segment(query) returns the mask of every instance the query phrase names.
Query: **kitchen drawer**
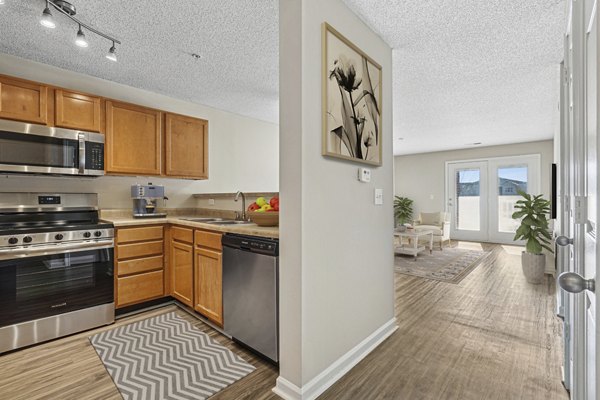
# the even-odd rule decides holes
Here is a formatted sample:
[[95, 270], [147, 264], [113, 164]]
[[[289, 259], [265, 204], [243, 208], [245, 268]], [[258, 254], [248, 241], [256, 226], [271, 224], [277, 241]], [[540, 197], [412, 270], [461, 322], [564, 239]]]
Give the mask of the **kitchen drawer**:
[[162, 255], [163, 251], [163, 241], [162, 240], [158, 241], [146, 242], [127, 244], [122, 244], [118, 245], [117, 250], [117, 256], [118, 260], [133, 258], [146, 257], [154, 255]]
[[158, 271], [138, 274], [120, 278], [117, 278], [117, 307], [141, 302], [164, 296], [164, 284], [163, 271]]
[[117, 234], [117, 244], [140, 241], [159, 240], [163, 240], [163, 225], [159, 226], [153, 226], [134, 228], [126, 228], [118, 229]]
[[134, 274], [156, 270], [164, 268], [163, 260], [163, 256], [161, 254], [160, 256], [146, 257], [145, 258], [133, 259], [125, 261], [119, 261], [117, 264], [117, 272], [118, 276], [122, 276]]
[[222, 243], [221, 245], [222, 234], [218, 233], [200, 230], [195, 230], [195, 245], [197, 246], [204, 247], [220, 251], [222, 250]]
[[171, 229], [171, 239], [186, 243], [193, 244], [193, 230], [191, 229], [174, 226]]

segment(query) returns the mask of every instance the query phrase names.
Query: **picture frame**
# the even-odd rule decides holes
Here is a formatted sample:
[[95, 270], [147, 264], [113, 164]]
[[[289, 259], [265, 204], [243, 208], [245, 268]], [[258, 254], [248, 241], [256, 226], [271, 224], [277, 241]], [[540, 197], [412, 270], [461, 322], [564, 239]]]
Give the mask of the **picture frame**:
[[322, 25], [322, 155], [326, 156], [374, 166], [382, 166], [382, 67], [373, 59], [325, 21]]

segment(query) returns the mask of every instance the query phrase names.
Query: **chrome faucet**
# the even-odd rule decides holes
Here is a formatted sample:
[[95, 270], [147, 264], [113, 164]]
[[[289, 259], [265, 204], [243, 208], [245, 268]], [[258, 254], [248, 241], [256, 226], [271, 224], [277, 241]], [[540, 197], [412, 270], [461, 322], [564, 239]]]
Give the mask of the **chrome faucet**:
[[246, 209], [246, 204], [244, 192], [238, 191], [235, 196], [234, 201], [238, 202], [240, 195], [242, 198], [242, 205], [241, 220], [245, 221], [247, 220]]

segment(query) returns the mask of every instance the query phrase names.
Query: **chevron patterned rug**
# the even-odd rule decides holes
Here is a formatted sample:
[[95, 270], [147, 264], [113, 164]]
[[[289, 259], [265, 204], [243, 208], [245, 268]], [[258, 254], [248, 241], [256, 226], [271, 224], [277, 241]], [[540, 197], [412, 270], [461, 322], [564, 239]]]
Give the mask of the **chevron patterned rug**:
[[255, 368], [196, 328], [190, 323], [172, 312], [90, 336], [90, 341], [125, 400], [205, 399], [216, 393], [252, 372]]

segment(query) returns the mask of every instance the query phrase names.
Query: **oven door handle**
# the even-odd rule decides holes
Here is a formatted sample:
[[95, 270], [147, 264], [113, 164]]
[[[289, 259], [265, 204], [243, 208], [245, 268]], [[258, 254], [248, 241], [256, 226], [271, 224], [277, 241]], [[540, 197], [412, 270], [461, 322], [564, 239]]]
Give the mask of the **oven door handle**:
[[35, 257], [49, 255], [62, 254], [78, 252], [114, 248], [114, 239], [106, 240], [83, 241], [64, 244], [44, 246], [33, 246], [25, 248], [21, 247], [17, 248], [0, 249], [0, 260], [6, 260]]

